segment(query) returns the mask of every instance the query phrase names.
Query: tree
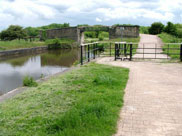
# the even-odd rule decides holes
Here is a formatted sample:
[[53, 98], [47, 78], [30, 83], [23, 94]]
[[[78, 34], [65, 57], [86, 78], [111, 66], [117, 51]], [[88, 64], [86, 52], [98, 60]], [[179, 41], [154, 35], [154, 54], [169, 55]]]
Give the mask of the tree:
[[140, 26], [140, 33], [145, 34], [149, 34], [149, 28], [151, 27], [145, 26]]
[[175, 25], [171, 22], [168, 22], [167, 25], [164, 30], [166, 33], [176, 36], [177, 34], [177, 29]]
[[149, 29], [149, 33], [151, 34], [155, 34], [154, 35], [162, 33], [164, 29], [164, 25], [160, 22], [154, 22]]
[[30, 36], [34, 37], [39, 35], [39, 31], [41, 31], [37, 28], [33, 27], [28, 27], [26, 28], [25, 29], [25, 30], [28, 36]]
[[63, 28], [70, 27], [70, 24], [69, 23], [59, 24], [54, 23], [44, 26], [39, 27], [39, 28], [44, 30], [51, 29]]
[[26, 37], [26, 33], [24, 29], [23, 28], [23, 27], [16, 25], [12, 25], [10, 26], [9, 27], [9, 28], [3, 31], [2, 31], [0, 36], [1, 40], [13, 40], [19, 38], [17, 39], [25, 38]]

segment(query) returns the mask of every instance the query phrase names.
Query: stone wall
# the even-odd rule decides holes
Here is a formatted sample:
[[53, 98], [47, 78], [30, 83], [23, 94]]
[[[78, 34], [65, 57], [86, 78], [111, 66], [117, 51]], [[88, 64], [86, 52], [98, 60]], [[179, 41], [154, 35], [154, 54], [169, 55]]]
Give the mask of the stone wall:
[[69, 28], [54, 29], [48, 30], [46, 31], [46, 35], [48, 39], [59, 38], [64, 38], [71, 39], [77, 41], [78, 41], [79, 36], [77, 27], [67, 27]]
[[[139, 37], [139, 26], [114, 26], [116, 27], [111, 27], [109, 30], [109, 38], [112, 39], [124, 37], [125, 38], [135, 38]], [[120, 30], [123, 28], [124, 28], [124, 30]]]
[[47, 46], [41, 46], [43, 47], [39, 47], [27, 48], [20, 49], [10, 50], [4, 51], [0, 51], [0, 59], [3, 59], [5, 56], [5, 58], [13, 56], [18, 56], [24, 54], [22, 55], [26, 54], [37, 53], [47, 50]]
[[[65, 28], [55, 29], [47, 30], [46, 33], [48, 39], [59, 38], [65, 38], [74, 40], [79, 44], [83, 43], [84, 41], [84, 31], [97, 31], [93, 28], [95, 27], [68, 27], [70, 28]], [[126, 26], [117, 26], [107, 27], [109, 26], [102, 27], [103, 31], [108, 31], [109, 33], [109, 38], [112, 39], [117, 38], [121, 38], [121, 36], [127, 38], [132, 38], [139, 37], [139, 26], [128, 26], [124, 25]], [[124, 27], [124, 31], [122, 33], [121, 31], [121, 27]]]

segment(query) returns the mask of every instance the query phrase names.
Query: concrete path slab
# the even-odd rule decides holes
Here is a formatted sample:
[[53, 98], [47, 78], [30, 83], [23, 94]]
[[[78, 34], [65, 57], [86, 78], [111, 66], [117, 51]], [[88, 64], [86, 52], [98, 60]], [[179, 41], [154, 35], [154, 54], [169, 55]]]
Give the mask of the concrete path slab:
[[[161, 61], [147, 61], [139, 62], [131, 61], [133, 62], [123, 61], [114, 61], [114, 58], [102, 58], [96, 61], [98, 62], [96, 63], [114, 65], [112, 66], [126, 67], [130, 69], [130, 73], [128, 83], [126, 89], [125, 88], [124, 105], [120, 114], [120, 119], [118, 123], [118, 132], [113, 136], [182, 136], [182, 64], [176, 63], [161, 63]], [[146, 47], [150, 48], [155, 46], [162, 47], [162, 43], [160, 39], [156, 36], [148, 35], [141, 35], [141, 40], [138, 47], [142, 47], [144, 43]], [[161, 53], [158, 57], [165, 58], [168, 56]], [[154, 52], [154, 50], [147, 50], [148, 54]], [[140, 55], [134, 55], [134, 57], [144, 57]], [[149, 55], [146, 57], [154, 57], [153, 55]], [[162, 52], [162, 50], [158, 50], [158, 52]], [[141, 50], [136, 50], [139, 52]]]
[[145, 62], [130, 62], [114, 61], [113, 62], [114, 58], [102, 58], [96, 62], [103, 64], [107, 64], [122, 67], [126, 67], [130, 69], [129, 81], [125, 90], [124, 105], [121, 111], [120, 115], [120, 119], [118, 123], [118, 130], [116, 136], [182, 136], [182, 64], [175, 64], [173, 63], [169, 64], [165, 63]]

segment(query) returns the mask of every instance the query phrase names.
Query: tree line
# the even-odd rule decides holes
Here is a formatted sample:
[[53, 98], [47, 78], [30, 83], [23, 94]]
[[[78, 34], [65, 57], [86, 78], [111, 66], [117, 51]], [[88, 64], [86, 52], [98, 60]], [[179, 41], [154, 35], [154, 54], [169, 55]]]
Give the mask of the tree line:
[[165, 25], [160, 22], [155, 22], [153, 23], [152, 23], [150, 27], [141, 26], [140, 28], [140, 32], [146, 34], [151, 34], [155, 35], [159, 34], [163, 32], [170, 34], [177, 37], [182, 38], [182, 24], [173, 24], [172, 22], [168, 22], [167, 25]]
[[23, 28], [22, 26], [16, 25], [11, 25], [6, 29], [0, 32], [0, 39], [4, 41], [9, 41], [17, 39], [25, 39], [29, 37], [38, 37], [41, 29], [41, 31], [47, 31], [45, 30], [52, 29], [61, 28], [70, 27], [69, 23], [59, 24], [54, 23], [49, 25], [38, 27], [29, 27]]

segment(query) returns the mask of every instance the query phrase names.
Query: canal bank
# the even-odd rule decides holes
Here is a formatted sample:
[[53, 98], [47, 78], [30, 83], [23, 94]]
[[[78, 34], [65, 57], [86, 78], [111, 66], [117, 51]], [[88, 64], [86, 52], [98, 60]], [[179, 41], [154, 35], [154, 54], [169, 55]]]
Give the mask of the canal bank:
[[[29, 87], [21, 86], [23, 87], [19, 87], [2, 95], [0, 95], [0, 103], [1, 103], [8, 99], [12, 98], [18, 94], [22, 93], [27, 90], [31, 88]], [[59, 76], [74, 69], [79, 68], [77, 67], [72, 67], [68, 69], [67, 69], [64, 71], [62, 71], [58, 73], [45, 77], [44, 77], [35, 81], [39, 84], [43, 82], [47, 81], [51, 78], [54, 77]]]
[[39, 53], [48, 49], [48, 47], [46, 46], [42, 46], [38, 47], [28, 48], [17, 49], [4, 51], [0, 51], [0, 57], [3, 57], [1, 58], [9, 56], [13, 56], [29, 53], [29, 54], [32, 53]]
[[7, 100], [0, 104], [0, 109], [1, 113], [0, 116], [1, 120], [0, 127], [0, 135], [26, 135], [27, 133], [33, 135], [58, 135], [63, 136], [68, 135], [91, 136], [96, 135], [100, 136], [107, 135], [111, 135], [115, 133], [119, 111], [123, 104], [124, 89], [127, 83], [128, 75], [129, 70], [125, 68], [114, 67], [110, 66], [91, 63], [92, 64], [85, 65], [66, 73], [59, 75], [39, 84], [37, 87], [33, 87], [28, 89], [22, 93], [17, 95], [11, 99]]
[[5, 94], [14, 89], [22, 86], [23, 80], [24, 77], [28, 75], [32, 77], [36, 80], [41, 79], [39, 78], [45, 77], [56, 74], [57, 73], [62, 72], [72, 67], [74, 63], [80, 59], [80, 54], [79, 49], [66, 49], [68, 50], [62, 49], [58, 50], [48, 50], [40, 51], [40, 53], [36, 52], [20, 54], [15, 57], [13, 56], [0, 57], [0, 95], [1, 95]]

